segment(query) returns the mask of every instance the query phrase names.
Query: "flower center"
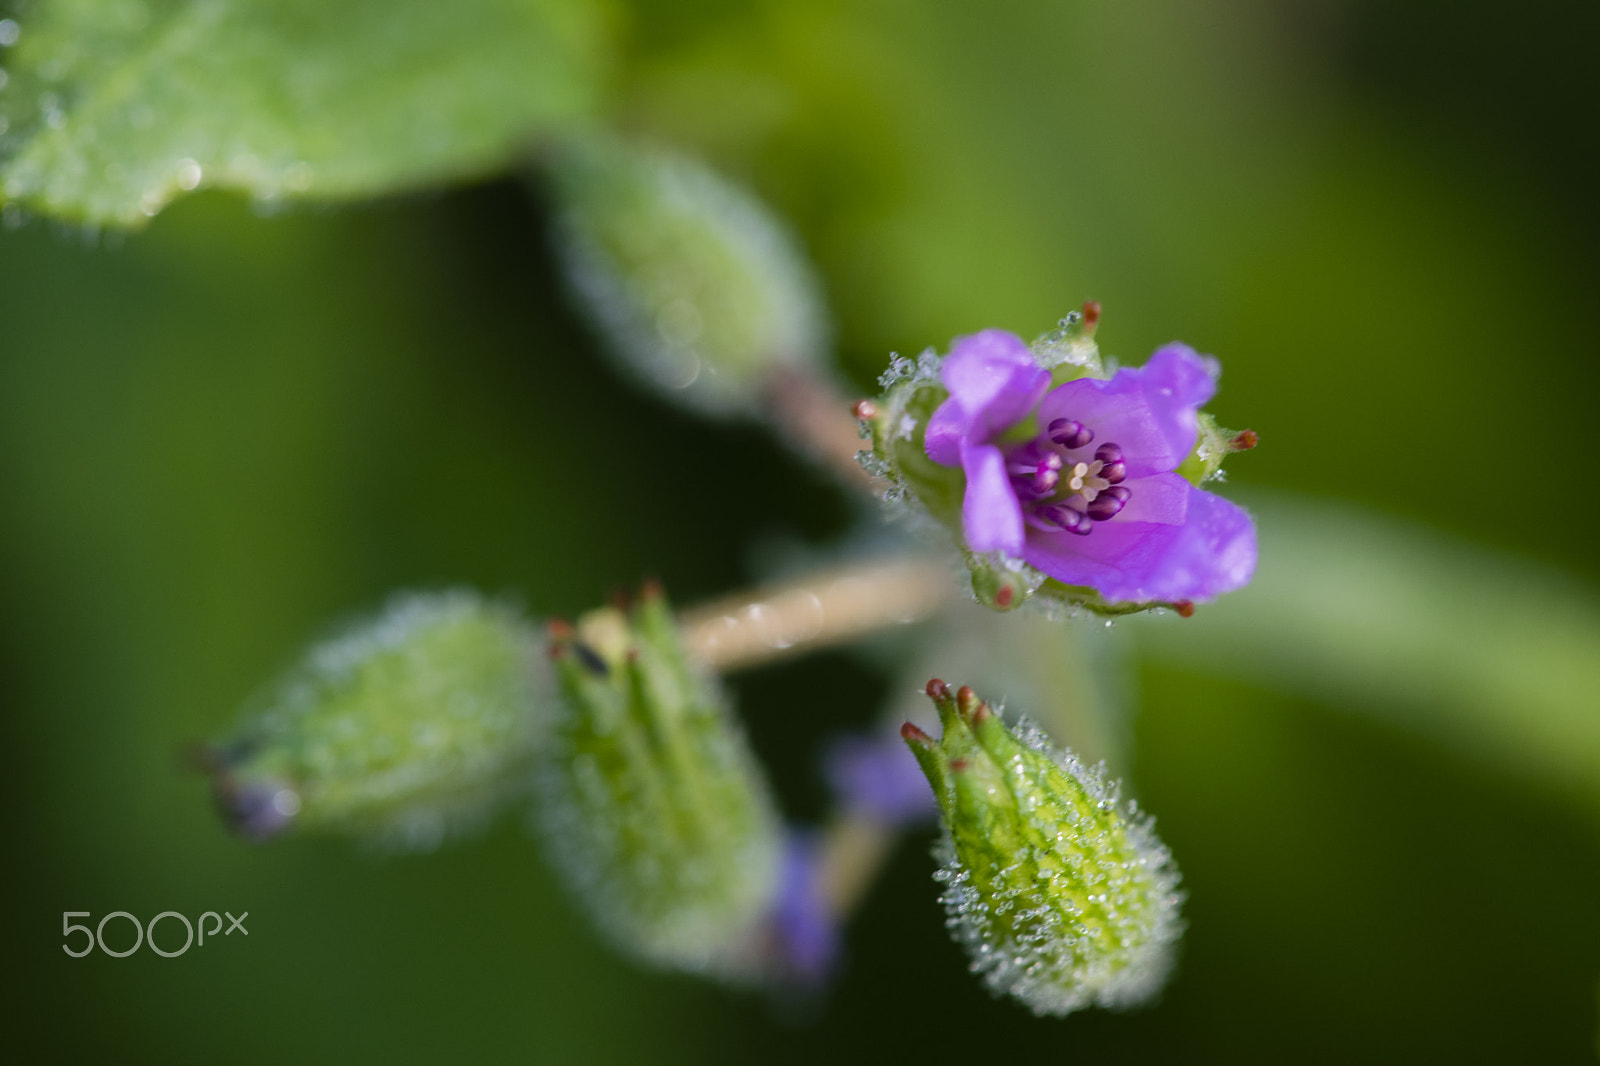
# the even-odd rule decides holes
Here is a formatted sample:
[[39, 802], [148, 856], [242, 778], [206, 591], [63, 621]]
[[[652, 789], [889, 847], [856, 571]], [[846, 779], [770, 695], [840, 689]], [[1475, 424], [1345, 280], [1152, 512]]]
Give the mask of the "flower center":
[[1126, 505], [1133, 493], [1122, 484], [1128, 474], [1119, 445], [1104, 442], [1090, 455], [1085, 451], [1096, 439], [1093, 430], [1071, 418], [1057, 418], [1040, 435], [1010, 451], [1007, 457], [1008, 470], [1027, 522], [1035, 528], [1049, 532], [1063, 531], [1088, 536], [1095, 523], [1113, 519]]

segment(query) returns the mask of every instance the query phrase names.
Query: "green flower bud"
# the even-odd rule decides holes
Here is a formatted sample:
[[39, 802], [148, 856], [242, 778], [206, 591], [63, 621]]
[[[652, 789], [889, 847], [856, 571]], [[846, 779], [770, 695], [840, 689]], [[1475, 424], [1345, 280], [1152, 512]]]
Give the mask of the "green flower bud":
[[685, 657], [667, 601], [651, 586], [629, 611], [611, 607], [586, 614], [576, 626], [552, 625], [551, 638], [563, 710], [541, 772], [544, 828], [554, 856], [580, 903], [618, 948], [654, 965], [730, 978], [753, 976], [756, 932], [775, 893], [780, 860], [780, 824], [762, 775], [720, 691]]
[[206, 748], [216, 799], [231, 828], [250, 839], [266, 839], [293, 825], [302, 829], [365, 833], [393, 846], [432, 848], [451, 831], [482, 820], [503, 800], [525, 786], [542, 713], [551, 699], [537, 632], [516, 611], [466, 590], [396, 594], [382, 610], [309, 649], [300, 661], [248, 707], [245, 721], [231, 737]]
[[711, 414], [752, 413], [765, 406], [762, 394], [786, 367], [817, 373], [825, 363], [827, 327], [818, 285], [801, 251], [780, 221], [755, 196], [687, 156], [639, 147], [602, 135], [572, 140], [547, 159], [548, 186], [557, 206], [556, 247], [572, 289], [608, 348], [629, 371], [663, 393]]
[[934, 877], [943, 883], [947, 923], [992, 992], [1014, 996], [1039, 1015], [1063, 1015], [1090, 1005], [1119, 1009], [1149, 1001], [1164, 983], [1181, 929], [1179, 876], [1168, 851], [1153, 834], [1152, 821], [1129, 802], [1125, 809], [1098, 770], [1085, 767], [1071, 753], [1052, 751], [1044, 736], [1023, 723], [1014, 732], [966, 686], [955, 693], [937, 679], [926, 687], [942, 719], [943, 735], [937, 742], [909, 722], [901, 731], [932, 785], [942, 809], [945, 835], [936, 854], [944, 863]]

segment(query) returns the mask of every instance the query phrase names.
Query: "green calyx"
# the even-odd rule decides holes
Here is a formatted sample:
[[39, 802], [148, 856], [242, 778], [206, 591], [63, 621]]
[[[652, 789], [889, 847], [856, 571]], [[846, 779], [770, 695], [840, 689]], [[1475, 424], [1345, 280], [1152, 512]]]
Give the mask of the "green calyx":
[[647, 588], [634, 605], [593, 611], [573, 626], [554, 624], [549, 635], [563, 707], [540, 775], [545, 836], [577, 899], [608, 938], [622, 950], [654, 965], [736, 979], [753, 974], [755, 935], [774, 895], [780, 859], [780, 822], [761, 774], [721, 693], [684, 655], [668, 605], [658, 589]]
[[1221, 479], [1223, 460], [1231, 453], [1249, 450], [1256, 446], [1258, 438], [1254, 430], [1236, 431], [1219, 427], [1212, 416], [1202, 411], [1197, 415], [1197, 438], [1195, 447], [1176, 471], [1197, 487], [1207, 481]]
[[1081, 311], [1070, 312], [1059, 321], [1055, 329], [1038, 337], [1030, 346], [1035, 362], [1052, 372], [1052, 388], [1082, 377], [1107, 378], [1104, 361], [1094, 339], [1101, 313], [1099, 302], [1088, 301]]
[[901, 731], [938, 797], [947, 834], [938, 851], [948, 924], [992, 992], [1014, 996], [1039, 1015], [1063, 1015], [1086, 1006], [1130, 1007], [1150, 1000], [1164, 982], [1181, 928], [1179, 878], [1169, 852], [1154, 835], [1150, 819], [1117, 799], [1115, 787], [1067, 752], [1052, 752], [1042, 736], [1024, 725], [1014, 731], [967, 687], [955, 692], [937, 679], [927, 685], [944, 729], [938, 741], [909, 724]]
[[248, 838], [265, 839], [288, 829], [362, 833], [394, 847], [428, 848], [459, 827], [478, 821], [525, 785], [541, 721], [549, 703], [537, 632], [513, 609], [466, 590], [398, 594], [377, 614], [318, 644], [250, 706], [246, 720], [233, 735], [204, 749], [217, 801], [231, 828]]

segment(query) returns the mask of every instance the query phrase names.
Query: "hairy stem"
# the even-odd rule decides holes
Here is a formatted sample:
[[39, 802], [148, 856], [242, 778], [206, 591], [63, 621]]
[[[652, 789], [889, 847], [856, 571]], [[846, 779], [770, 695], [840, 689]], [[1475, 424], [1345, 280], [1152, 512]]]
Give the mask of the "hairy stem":
[[843, 922], [859, 905], [890, 855], [901, 830], [880, 820], [856, 813], [841, 813], [830, 822], [823, 834], [819, 867], [819, 891], [834, 919]]
[[914, 556], [829, 569], [788, 583], [730, 597], [689, 610], [679, 619], [686, 648], [714, 671], [727, 672], [841, 643], [879, 630], [924, 620], [955, 597], [958, 588], [945, 565], [926, 557]]
[[787, 441], [833, 471], [847, 484], [861, 491], [876, 492], [879, 487], [857, 462], [856, 455], [864, 446], [857, 421], [851, 412], [851, 403], [830, 381], [808, 372], [792, 368], [784, 368], [768, 373], [764, 385], [766, 405]]

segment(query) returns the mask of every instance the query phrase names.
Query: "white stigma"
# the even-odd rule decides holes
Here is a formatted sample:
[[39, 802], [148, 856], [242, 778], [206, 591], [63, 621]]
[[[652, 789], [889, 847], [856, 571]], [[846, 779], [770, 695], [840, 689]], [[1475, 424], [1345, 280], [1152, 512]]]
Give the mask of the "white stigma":
[[1105, 465], [1100, 459], [1089, 462], [1078, 462], [1072, 467], [1066, 483], [1070, 490], [1083, 496], [1085, 503], [1093, 502], [1099, 493], [1110, 487], [1110, 482], [1098, 476]]

